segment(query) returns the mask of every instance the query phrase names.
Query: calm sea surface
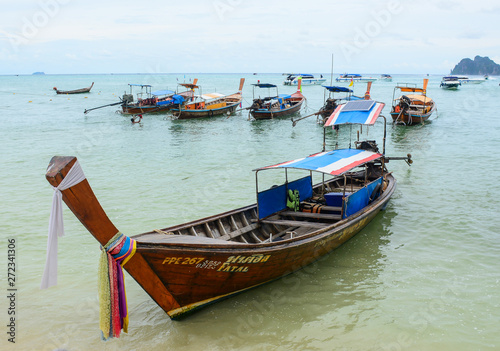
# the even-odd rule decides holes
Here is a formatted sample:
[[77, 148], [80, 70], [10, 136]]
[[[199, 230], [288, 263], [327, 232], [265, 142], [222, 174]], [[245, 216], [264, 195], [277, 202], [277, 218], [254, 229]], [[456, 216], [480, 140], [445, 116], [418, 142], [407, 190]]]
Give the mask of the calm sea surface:
[[[53, 191], [43, 175], [53, 155], [76, 155], [90, 183], [109, 217], [122, 232], [131, 235], [188, 221], [253, 203], [255, 183], [253, 169], [321, 151], [323, 134], [315, 116], [301, 121], [294, 128], [289, 118], [266, 121], [248, 121], [248, 111], [211, 119], [174, 121], [165, 115], [145, 115], [142, 124], [132, 124], [129, 118], [116, 113], [116, 105], [83, 114], [85, 109], [117, 102], [130, 83], [151, 84], [154, 89], [176, 89], [176, 82], [197, 78], [204, 92], [232, 93], [237, 90], [240, 76], [246, 78], [243, 107], [252, 103], [252, 82], [277, 83], [282, 94], [296, 89], [283, 86], [281, 74], [175, 74], [169, 75], [60, 75], [0, 77], [0, 103], [2, 107], [0, 195], [2, 296], [7, 296], [7, 238], [16, 240], [15, 344], [8, 342], [10, 299], [0, 298], [0, 350], [11, 350], [363, 350], [500, 350], [500, 287], [500, 161], [498, 155], [500, 144], [499, 84], [494, 78], [480, 85], [465, 85], [455, 92], [439, 89], [440, 77], [431, 75], [427, 94], [435, 100], [438, 108], [430, 124], [411, 127], [387, 125], [387, 156], [413, 155], [414, 163], [410, 168], [402, 161], [392, 161], [388, 166], [398, 180], [398, 188], [387, 209], [350, 241], [320, 261], [291, 276], [210, 306], [178, 323], [171, 320], [128, 274], [126, 280], [130, 320], [129, 333], [107, 343], [100, 340], [98, 325], [97, 275], [99, 245], [65, 206], [64, 215], [66, 235], [59, 240], [59, 285], [46, 290], [39, 289], [46, 253], [48, 220]], [[394, 76], [394, 82], [374, 82], [371, 97], [387, 104], [384, 111], [388, 118], [395, 83], [406, 82], [422, 85], [423, 76]], [[308, 103], [301, 116], [315, 112], [322, 106], [324, 95], [322, 86], [303, 87]], [[338, 138], [330, 129], [327, 134], [327, 148], [347, 147], [355, 132], [344, 126]], [[96, 82], [90, 94], [57, 96], [51, 87], [69, 90], [88, 86]], [[362, 138], [382, 140], [382, 119], [373, 128], [363, 130]], [[364, 94], [366, 84], [355, 84], [355, 94]]]

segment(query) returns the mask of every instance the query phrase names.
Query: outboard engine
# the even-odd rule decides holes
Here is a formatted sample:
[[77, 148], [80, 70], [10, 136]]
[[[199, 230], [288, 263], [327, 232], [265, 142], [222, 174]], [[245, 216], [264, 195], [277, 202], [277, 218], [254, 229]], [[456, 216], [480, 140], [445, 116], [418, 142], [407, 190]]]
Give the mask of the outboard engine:
[[367, 140], [365, 141], [355, 141], [356, 149], [360, 149], [368, 151], [373, 151], [371, 152], [379, 153], [379, 150], [377, 144], [375, 140]]
[[254, 99], [254, 100], [251, 106], [250, 107], [251, 110], [258, 109], [262, 108], [262, 106], [264, 102], [264, 100], [260, 99]]
[[[411, 104], [411, 99], [404, 95], [400, 97], [400, 102], [403, 107], [409, 107]], [[404, 106], [405, 105], [407, 106]]]
[[123, 94], [122, 99], [123, 102], [126, 103], [132, 103], [134, 100], [134, 98], [132, 94]]

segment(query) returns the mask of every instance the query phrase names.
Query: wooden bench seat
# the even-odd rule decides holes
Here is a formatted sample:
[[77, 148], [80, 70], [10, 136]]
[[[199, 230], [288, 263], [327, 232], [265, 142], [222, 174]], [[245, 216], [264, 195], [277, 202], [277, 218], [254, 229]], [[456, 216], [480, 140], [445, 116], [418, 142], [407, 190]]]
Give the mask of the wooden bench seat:
[[[325, 219], [332, 220], [340, 220], [342, 215], [338, 214], [331, 214], [317, 213], [301, 212], [289, 211], [285, 211], [280, 213], [278, 213], [282, 216], [291, 216], [305, 218]], [[340, 208], [339, 206], [339, 210], [340, 212]]]
[[265, 219], [267, 220], [262, 220], [262, 224], [263, 223], [286, 226], [293, 227], [300, 227], [323, 228], [330, 225], [332, 224], [330, 223], [326, 223], [312, 222], [302, 221], [286, 220], [276, 219], [270, 220], [272, 219]]

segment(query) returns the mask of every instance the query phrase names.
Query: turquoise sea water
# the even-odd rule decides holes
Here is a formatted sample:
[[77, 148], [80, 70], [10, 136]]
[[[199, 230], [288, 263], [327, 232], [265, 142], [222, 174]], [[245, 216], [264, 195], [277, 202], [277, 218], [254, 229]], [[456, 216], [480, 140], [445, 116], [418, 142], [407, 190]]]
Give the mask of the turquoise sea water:
[[[293, 92], [296, 88], [283, 86], [281, 74], [174, 74], [170, 75], [60, 75], [0, 77], [0, 102], [2, 107], [0, 204], [2, 231], [0, 249], [3, 295], [7, 296], [8, 238], [16, 239], [16, 344], [8, 343], [9, 299], [0, 299], [1, 350], [233, 350], [500, 350], [498, 327], [500, 312], [499, 174], [500, 116], [498, 110], [499, 80], [493, 79], [478, 85], [465, 85], [455, 92], [439, 89], [440, 76], [431, 76], [427, 93], [439, 106], [430, 124], [411, 127], [387, 125], [387, 156], [413, 155], [414, 163], [410, 168], [402, 160], [388, 163], [398, 182], [398, 188], [387, 209], [349, 242], [320, 261], [291, 276], [210, 306], [178, 323], [171, 320], [128, 275], [126, 281], [130, 318], [129, 333], [109, 342], [100, 341], [98, 325], [97, 272], [99, 245], [67, 208], [64, 212], [66, 235], [59, 240], [59, 285], [46, 290], [39, 290], [45, 260], [49, 211], [53, 192], [43, 175], [52, 155], [76, 155], [90, 183], [109, 217], [124, 234], [132, 235], [225, 211], [255, 202], [255, 182], [253, 169], [321, 151], [323, 133], [314, 116], [300, 122], [294, 128], [289, 118], [266, 121], [249, 121], [247, 111], [211, 119], [174, 121], [165, 115], [145, 115], [142, 124], [132, 124], [129, 118], [116, 113], [116, 106], [83, 113], [85, 109], [116, 102], [130, 83], [152, 84], [154, 89], [175, 89], [177, 82], [197, 78], [204, 92], [235, 93], [241, 76], [246, 78], [243, 108], [252, 102], [252, 86], [257, 80], [279, 84], [280, 93]], [[384, 112], [388, 117], [394, 86], [399, 82], [422, 84], [423, 76], [394, 76], [393, 82], [374, 82], [371, 97], [387, 104]], [[301, 116], [315, 112], [323, 104], [323, 87], [313, 86], [302, 88], [308, 103]], [[339, 137], [328, 130], [326, 147], [347, 146], [351, 128], [343, 126]], [[56, 95], [51, 87], [67, 90], [89, 86], [92, 81], [96, 83], [89, 95]], [[363, 138], [382, 140], [382, 120], [362, 134]], [[355, 94], [364, 94], [366, 84], [355, 84]]]

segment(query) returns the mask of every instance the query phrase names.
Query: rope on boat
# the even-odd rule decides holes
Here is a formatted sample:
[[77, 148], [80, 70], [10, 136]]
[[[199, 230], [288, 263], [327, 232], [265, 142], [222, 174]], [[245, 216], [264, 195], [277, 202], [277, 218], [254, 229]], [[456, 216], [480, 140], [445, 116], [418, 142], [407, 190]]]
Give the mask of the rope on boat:
[[294, 128], [298, 121], [299, 121], [304, 119], [315, 115], [319, 115], [320, 112], [315, 112], [315, 113], [302, 117], [299, 118], [294, 120], [293, 118], [291, 119], [292, 123], [292, 125]]
[[109, 240], [107, 244], [103, 246], [100, 259], [99, 266], [98, 278], [100, 314], [100, 322], [101, 336], [104, 341], [114, 337], [119, 338], [121, 330], [128, 333], [128, 323], [129, 321], [125, 289], [123, 272], [122, 268], [135, 253], [136, 249], [136, 241], [119, 232]]

